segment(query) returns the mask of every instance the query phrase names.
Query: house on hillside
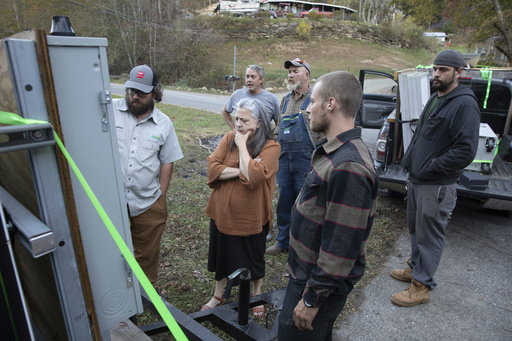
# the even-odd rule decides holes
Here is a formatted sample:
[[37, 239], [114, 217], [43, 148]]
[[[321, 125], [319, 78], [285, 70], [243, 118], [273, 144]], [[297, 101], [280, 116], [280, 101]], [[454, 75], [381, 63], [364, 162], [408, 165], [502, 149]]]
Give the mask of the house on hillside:
[[334, 5], [325, 3], [318, 3], [306, 1], [294, 0], [287, 1], [277, 0], [236, 0], [234, 1], [220, 0], [219, 5], [215, 10], [215, 12], [219, 11], [221, 13], [232, 13], [235, 15], [245, 15], [254, 13], [261, 9], [274, 13], [278, 16], [285, 16], [289, 13], [293, 13], [297, 17], [301, 17], [301, 13], [315, 9], [319, 12], [327, 12], [331, 13], [338, 11], [342, 13], [342, 17], [344, 20], [349, 18], [352, 13], [356, 12], [356, 11], [345, 6]]
[[219, 6], [220, 13], [232, 13], [238, 15], [244, 15], [254, 13], [259, 10], [261, 1], [259, 0], [245, 0], [231, 1], [219, 0], [220, 8]]
[[436, 39], [442, 44], [443, 44], [448, 47], [450, 44], [450, 40], [447, 36], [445, 32], [424, 32], [424, 36], [426, 37], [430, 37], [431, 38]]
[[310, 11], [311, 9], [315, 9], [319, 12], [330, 12], [341, 11], [343, 19], [348, 19], [350, 15], [356, 12], [356, 11], [352, 9], [345, 6], [336, 5], [324, 3], [319, 3], [306, 1], [294, 0], [287, 1], [279, 0], [262, 0], [260, 6], [260, 8], [265, 10], [277, 12], [280, 16], [285, 16], [289, 13], [293, 13], [296, 17], [300, 17], [301, 12]]

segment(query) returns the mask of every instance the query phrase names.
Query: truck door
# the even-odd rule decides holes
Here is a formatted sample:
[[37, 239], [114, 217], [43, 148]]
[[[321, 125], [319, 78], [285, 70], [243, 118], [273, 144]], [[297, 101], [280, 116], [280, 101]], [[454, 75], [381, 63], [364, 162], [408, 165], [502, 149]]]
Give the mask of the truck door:
[[397, 88], [397, 84], [392, 75], [382, 72], [367, 70], [361, 70], [359, 78], [363, 91], [363, 98], [360, 109], [356, 116], [355, 125], [365, 128], [371, 128], [380, 129], [388, 116], [396, 108]]

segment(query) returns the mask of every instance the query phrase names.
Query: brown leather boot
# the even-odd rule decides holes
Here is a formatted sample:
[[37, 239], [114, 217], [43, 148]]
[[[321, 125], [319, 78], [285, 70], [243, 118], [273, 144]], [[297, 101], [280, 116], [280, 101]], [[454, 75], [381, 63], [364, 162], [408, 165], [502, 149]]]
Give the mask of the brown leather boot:
[[423, 284], [413, 279], [411, 284], [409, 288], [404, 291], [392, 295], [391, 299], [392, 303], [398, 306], [405, 307], [411, 307], [421, 303], [428, 303], [430, 300], [430, 289]]
[[409, 258], [406, 263], [409, 267], [405, 269], [393, 269], [390, 273], [391, 277], [400, 281], [409, 282], [413, 281], [412, 280], [412, 269], [413, 269], [409, 262], [410, 262], [411, 258]]

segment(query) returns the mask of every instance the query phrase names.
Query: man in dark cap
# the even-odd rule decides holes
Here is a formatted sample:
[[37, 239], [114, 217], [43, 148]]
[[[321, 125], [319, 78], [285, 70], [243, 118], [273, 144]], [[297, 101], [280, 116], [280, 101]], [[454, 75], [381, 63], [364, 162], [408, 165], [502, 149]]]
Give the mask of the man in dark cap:
[[281, 146], [281, 153], [279, 161], [279, 170], [277, 176], [277, 181], [280, 193], [276, 210], [278, 233], [276, 237], [277, 243], [266, 250], [266, 254], [273, 255], [289, 251], [289, 241], [290, 219], [293, 205], [304, 183], [304, 175], [309, 169], [312, 153], [316, 143], [325, 136], [321, 133], [310, 131], [310, 125], [309, 114], [305, 111], [309, 104], [312, 89], [309, 84], [310, 66], [305, 60], [297, 59], [285, 61], [284, 66], [288, 71], [288, 83], [287, 87], [290, 92], [282, 99], [280, 109], [281, 114], [278, 139]]
[[129, 80], [125, 83], [126, 93], [125, 98], [113, 101], [114, 112], [121, 167], [130, 220], [131, 233], [134, 251], [134, 256], [150, 281], [154, 284], [157, 280], [161, 236], [166, 224], [167, 216], [167, 208], [166, 195], [173, 171], [173, 162], [184, 158], [172, 123], [168, 116], [155, 107], [154, 103], [161, 101], [163, 93], [162, 87], [158, 83], [156, 74], [148, 65], [140, 65], [131, 70]]
[[430, 291], [437, 285], [433, 278], [441, 259], [445, 238], [445, 231], [450, 215], [456, 204], [456, 182], [467, 166], [473, 161], [477, 151], [479, 134], [480, 115], [476, 97], [471, 89], [458, 83], [463, 71], [465, 64], [462, 54], [454, 50], [444, 50], [435, 57], [432, 78], [432, 88], [436, 91], [429, 99], [420, 117], [412, 140], [401, 162], [403, 166], [409, 173], [407, 200], [407, 220], [411, 243], [411, 254], [407, 263], [409, 267], [405, 269], [393, 269], [390, 275], [397, 280], [411, 283], [409, 289], [392, 295], [391, 302], [398, 306], [409, 307], [422, 303], [428, 303], [430, 299]]

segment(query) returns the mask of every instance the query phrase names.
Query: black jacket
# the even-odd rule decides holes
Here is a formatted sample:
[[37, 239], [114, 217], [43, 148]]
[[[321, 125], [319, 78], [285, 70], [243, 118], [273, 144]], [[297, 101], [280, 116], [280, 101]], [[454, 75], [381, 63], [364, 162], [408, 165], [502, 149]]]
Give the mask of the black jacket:
[[[414, 134], [410, 144], [401, 162], [402, 166], [409, 172], [409, 180], [417, 184], [451, 184], [455, 183], [466, 167], [473, 161], [477, 151], [479, 137], [480, 115], [476, 97], [471, 89], [463, 85], [459, 85], [447, 95], [445, 99], [441, 102], [424, 125], [419, 124]], [[425, 106], [426, 109], [437, 94], [433, 94]], [[418, 122], [422, 122], [425, 111], [424, 109]]]

